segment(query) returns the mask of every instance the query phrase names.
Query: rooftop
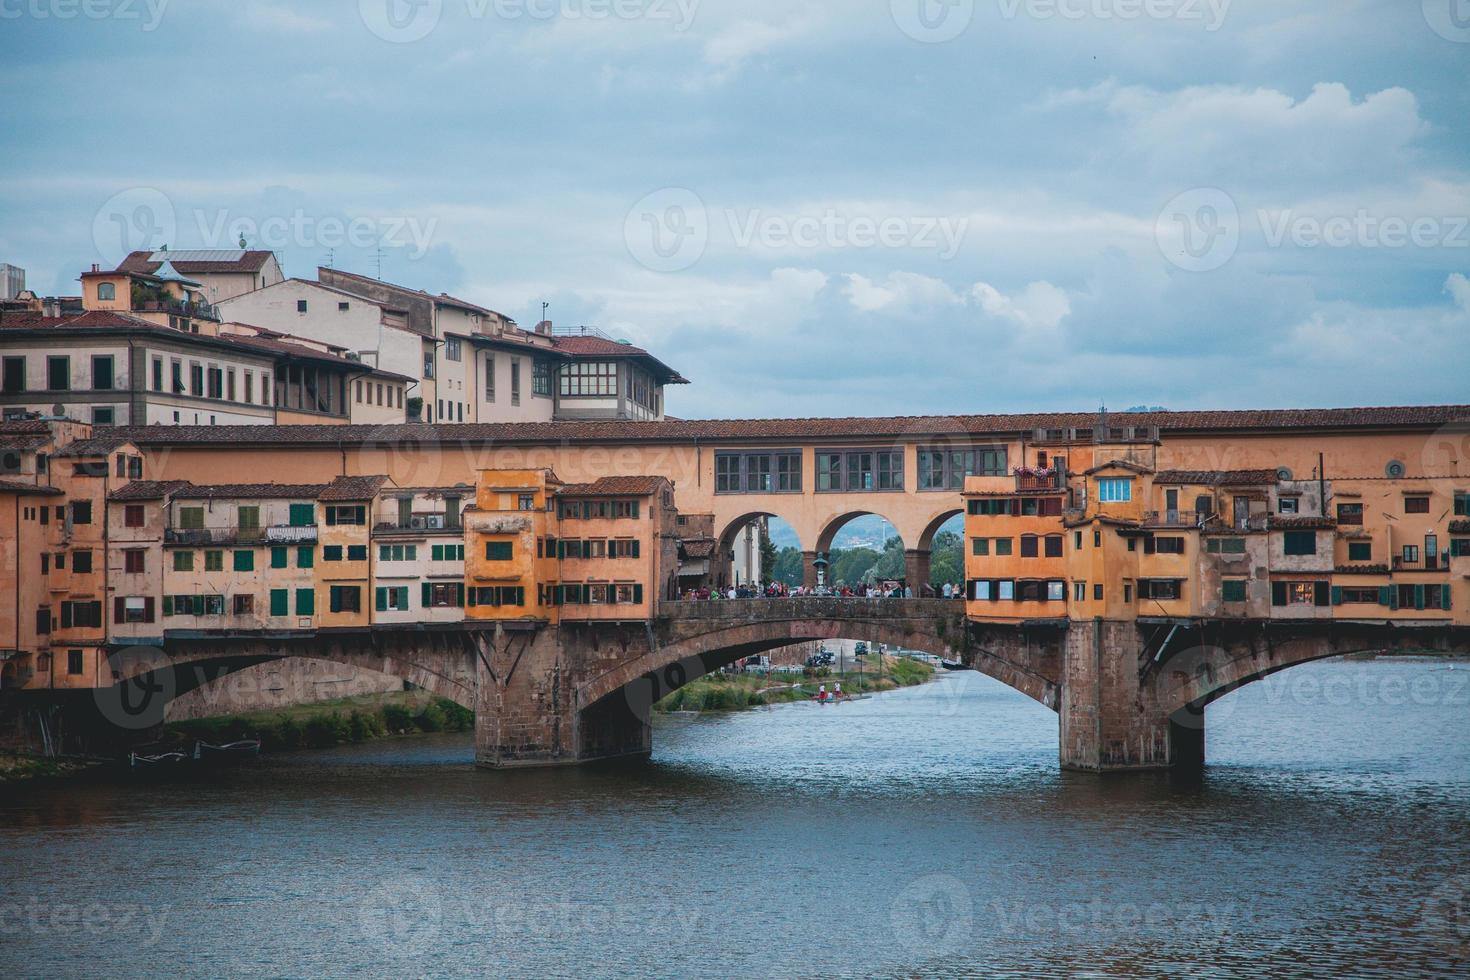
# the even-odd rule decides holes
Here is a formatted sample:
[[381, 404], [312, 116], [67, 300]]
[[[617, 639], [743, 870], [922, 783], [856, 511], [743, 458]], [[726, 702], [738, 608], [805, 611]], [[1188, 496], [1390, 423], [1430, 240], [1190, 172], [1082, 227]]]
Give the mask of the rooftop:
[[1209, 471], [1164, 470], [1157, 473], [1154, 478], [1154, 484], [1171, 484], [1209, 486], [1259, 486], [1276, 484], [1279, 478], [1277, 472], [1271, 469]]
[[651, 476], [617, 476], [601, 478], [590, 484], [565, 484], [557, 490], [557, 495], [562, 497], [619, 496], [644, 496], [656, 493], [667, 481], [663, 477]]
[[258, 273], [274, 253], [268, 250], [181, 250], [133, 251], [117, 267], [116, 271], [154, 275], [165, 262], [171, 263], [174, 269], [185, 276], [206, 273]]
[[[362, 425], [301, 425], [236, 427], [174, 426], [121, 427], [118, 431], [142, 447], [234, 445], [332, 447], [355, 444], [456, 445], [578, 443], [636, 443], [717, 441], [755, 444], [840, 439], [884, 442], [964, 439], [966, 444], [1023, 437], [1038, 427], [1089, 426], [1096, 413], [1035, 413], [1031, 414], [910, 417], [760, 419], [748, 420], [581, 421], [510, 423]], [[1430, 406], [1137, 413], [1138, 424], [1158, 425], [1166, 434], [1266, 434], [1295, 431], [1431, 431], [1470, 416], [1470, 406]]]

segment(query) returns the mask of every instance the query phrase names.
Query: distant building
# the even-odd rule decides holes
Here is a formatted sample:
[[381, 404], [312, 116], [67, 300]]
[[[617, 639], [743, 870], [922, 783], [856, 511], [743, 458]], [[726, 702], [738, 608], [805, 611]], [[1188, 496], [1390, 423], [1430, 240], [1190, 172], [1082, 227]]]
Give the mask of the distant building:
[[263, 250], [165, 250], [131, 252], [119, 265], [115, 271], [155, 276], [166, 263], [180, 274], [198, 282], [203, 299], [210, 304], [217, 304], [238, 295], [275, 284], [285, 279], [274, 252]]
[[5, 263], [0, 263], [0, 300], [11, 300], [17, 298], [25, 289], [25, 270], [16, 266]]

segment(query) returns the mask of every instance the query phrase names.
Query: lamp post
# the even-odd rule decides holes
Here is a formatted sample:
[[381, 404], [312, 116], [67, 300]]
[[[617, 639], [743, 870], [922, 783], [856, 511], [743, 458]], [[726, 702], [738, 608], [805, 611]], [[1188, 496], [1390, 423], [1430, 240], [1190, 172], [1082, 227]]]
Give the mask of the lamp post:
[[816, 585], [819, 589], [825, 585], [825, 580], [826, 570], [829, 563], [824, 553], [818, 553], [813, 561], [813, 566], [815, 573], [816, 581]]

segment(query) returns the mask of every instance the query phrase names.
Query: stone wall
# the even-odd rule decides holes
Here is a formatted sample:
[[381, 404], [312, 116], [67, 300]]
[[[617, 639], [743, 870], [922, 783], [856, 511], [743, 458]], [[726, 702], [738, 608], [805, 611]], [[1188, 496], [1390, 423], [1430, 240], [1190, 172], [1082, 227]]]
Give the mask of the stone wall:
[[383, 693], [404, 690], [404, 680], [360, 667], [307, 658], [286, 658], [248, 667], [181, 695], [169, 702], [165, 717], [169, 722], [249, 712], [266, 711], [358, 695]]

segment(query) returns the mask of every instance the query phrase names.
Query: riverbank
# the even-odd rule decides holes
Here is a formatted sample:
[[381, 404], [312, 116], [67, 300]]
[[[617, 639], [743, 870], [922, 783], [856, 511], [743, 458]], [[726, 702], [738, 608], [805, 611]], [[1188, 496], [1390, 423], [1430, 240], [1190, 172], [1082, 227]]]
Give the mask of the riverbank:
[[689, 683], [656, 704], [655, 711], [665, 713], [680, 711], [728, 711], [807, 700], [814, 696], [823, 683], [830, 692], [839, 681], [845, 694], [875, 693], [924, 683], [933, 677], [935, 669], [926, 664], [904, 658], [884, 657], [881, 677], [875, 662], [872, 670], [803, 678], [799, 681], [783, 681], [777, 676], [715, 673]]
[[13, 752], [0, 752], [0, 783], [15, 782], [72, 776], [98, 767], [105, 764], [97, 760], [73, 758], [53, 758]]
[[190, 745], [196, 740], [219, 744], [244, 739], [260, 739], [263, 751], [271, 752], [305, 748], [322, 748], [380, 738], [429, 733], [463, 731], [473, 729], [474, 713], [449, 700], [418, 691], [363, 695], [267, 711], [166, 723], [160, 741], [164, 745]]

